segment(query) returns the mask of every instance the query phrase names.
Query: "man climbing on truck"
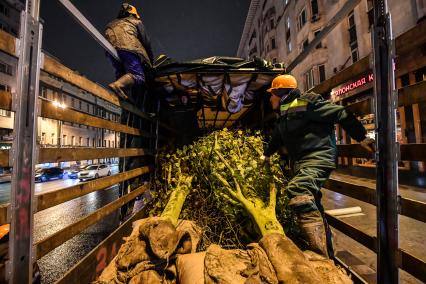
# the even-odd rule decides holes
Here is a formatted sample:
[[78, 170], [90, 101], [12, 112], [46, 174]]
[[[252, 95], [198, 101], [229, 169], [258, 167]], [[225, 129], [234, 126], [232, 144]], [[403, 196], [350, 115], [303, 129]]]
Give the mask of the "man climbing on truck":
[[[113, 46], [117, 51], [120, 61], [117, 60], [108, 54], [109, 58], [113, 64], [117, 80], [108, 86], [122, 99], [127, 99], [138, 109], [145, 112], [151, 117], [155, 114], [147, 112], [151, 110], [149, 103], [151, 99], [144, 95], [147, 93], [149, 82], [148, 78], [153, 62], [153, 53], [149, 39], [136, 7], [127, 3], [123, 3], [116, 19], [108, 24], [105, 31], [105, 37]], [[149, 140], [137, 135], [132, 135], [121, 132], [120, 141], [120, 148], [149, 148]], [[121, 117], [121, 123], [141, 130], [145, 132], [149, 131], [149, 124], [144, 123], [141, 117], [123, 109]], [[137, 156], [133, 157], [126, 157], [120, 158], [119, 167], [121, 172], [139, 168], [149, 163], [144, 157]], [[128, 180], [120, 184], [119, 196], [122, 196], [139, 187], [145, 180], [141, 177], [137, 177]], [[132, 203], [128, 203], [121, 208], [121, 213], [122, 221], [130, 215], [133, 207]], [[128, 92], [131, 88], [133, 92]]]
[[321, 204], [321, 188], [332, 172], [336, 168], [337, 152], [334, 125], [338, 122], [348, 134], [370, 152], [374, 151], [374, 139], [366, 137], [366, 130], [353, 114], [347, 111], [344, 107], [323, 99], [320, 95], [310, 92], [302, 93], [298, 88], [296, 79], [290, 75], [279, 75], [273, 80], [271, 88], [267, 91], [271, 93], [270, 101], [273, 109], [279, 113], [279, 117], [272, 134], [272, 138], [265, 148], [263, 157], [266, 163], [270, 162], [269, 157], [283, 147], [285, 148], [290, 161], [293, 175], [286, 188], [289, 199], [289, 205], [297, 217], [300, 228], [301, 236], [307, 243], [307, 248], [328, 257], [332, 257], [333, 253], [330, 231], [323, 216], [324, 210]]
[[150, 41], [136, 8], [128, 3], [123, 3], [119, 12], [118, 17], [108, 24], [105, 31], [105, 37], [113, 46], [116, 49], [121, 62], [108, 55], [113, 64], [117, 80], [108, 86], [120, 97], [126, 99], [127, 97], [125, 90], [132, 88], [134, 86], [141, 87], [145, 87], [147, 72], [152, 67], [153, 61], [153, 54]]

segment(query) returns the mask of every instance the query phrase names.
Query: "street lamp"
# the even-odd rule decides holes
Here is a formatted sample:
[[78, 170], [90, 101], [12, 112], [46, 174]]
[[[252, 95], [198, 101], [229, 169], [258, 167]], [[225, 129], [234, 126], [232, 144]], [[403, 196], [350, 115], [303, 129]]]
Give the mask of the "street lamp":
[[62, 108], [63, 109], [67, 108], [66, 104], [65, 103], [61, 103], [55, 100], [55, 101], [52, 102], [52, 104], [56, 107]]

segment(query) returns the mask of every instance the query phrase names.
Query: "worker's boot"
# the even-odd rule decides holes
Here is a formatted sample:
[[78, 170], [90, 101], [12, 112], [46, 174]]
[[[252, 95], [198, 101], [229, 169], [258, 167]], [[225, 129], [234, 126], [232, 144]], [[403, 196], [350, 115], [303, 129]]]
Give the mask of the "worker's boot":
[[308, 249], [315, 252], [320, 254], [328, 258], [329, 254], [327, 248], [327, 237], [326, 230], [323, 219], [321, 213], [317, 210], [314, 211], [298, 214], [298, 220], [301, 232], [302, 237], [308, 244]]
[[110, 84], [109, 85], [110, 88], [119, 96], [124, 99], [127, 99], [128, 97], [125, 92], [126, 90], [131, 88], [135, 83], [134, 77], [130, 74], [128, 73], [121, 77], [116, 81]]

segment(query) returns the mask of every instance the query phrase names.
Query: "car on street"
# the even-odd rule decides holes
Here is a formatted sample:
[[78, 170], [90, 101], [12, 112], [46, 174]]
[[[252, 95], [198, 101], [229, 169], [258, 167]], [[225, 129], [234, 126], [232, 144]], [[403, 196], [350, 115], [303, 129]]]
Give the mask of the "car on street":
[[90, 165], [88, 166], [83, 170], [78, 173], [78, 177], [81, 181], [91, 179], [95, 179], [100, 177], [109, 176], [111, 175], [111, 169], [109, 165], [105, 164], [96, 164], [94, 165]]
[[36, 170], [35, 177], [35, 181], [41, 182], [45, 182], [54, 179], [63, 179], [64, 175], [64, 170], [58, 167], [53, 167], [49, 168], [44, 168]]
[[77, 179], [78, 177], [79, 172], [83, 171], [87, 166], [88, 168], [88, 165], [81, 165], [78, 167], [74, 168], [70, 170], [68, 174], [68, 178], [73, 179]]

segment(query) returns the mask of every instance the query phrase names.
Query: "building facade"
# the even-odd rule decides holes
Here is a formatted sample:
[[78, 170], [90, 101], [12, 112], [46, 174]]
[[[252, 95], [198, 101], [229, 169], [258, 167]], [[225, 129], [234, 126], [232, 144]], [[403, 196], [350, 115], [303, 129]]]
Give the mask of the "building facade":
[[[70, 108], [80, 112], [85, 113], [106, 119], [112, 121], [119, 122], [121, 113], [120, 108], [85, 91], [46, 72], [41, 69], [40, 78], [39, 98], [50, 102], [59, 108]], [[112, 131], [101, 129], [44, 118], [39, 118], [37, 140], [40, 147], [105, 147], [114, 148], [119, 147], [119, 133]], [[0, 36], [11, 35], [16, 37], [19, 30], [20, 12], [25, 6], [19, 1], [12, 1], [0, 0]], [[0, 51], [0, 91], [4, 91], [13, 93], [16, 92], [17, 80], [17, 73], [18, 60], [15, 55]], [[14, 113], [10, 111], [0, 109], [0, 149], [10, 149], [13, 136]]]
[[[249, 58], [256, 56], [266, 59], [274, 63], [282, 62], [287, 66], [292, 62], [338, 12], [346, 2], [345, 0], [252, 0], [237, 54], [238, 57]], [[292, 70], [292, 74], [297, 78], [301, 89], [305, 90], [309, 89], [334, 75], [362, 58], [371, 55], [371, 37], [370, 28], [373, 17], [372, 2], [368, 0], [363, 0], [347, 15], [305, 59]], [[396, 37], [414, 26], [425, 17], [426, 1], [422, 0], [399, 1], [395, 0], [388, 0], [392, 19], [393, 32]]]

